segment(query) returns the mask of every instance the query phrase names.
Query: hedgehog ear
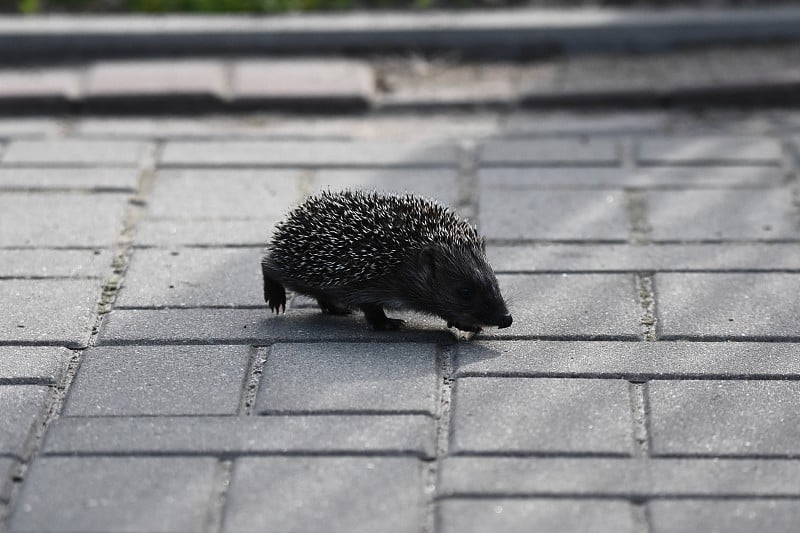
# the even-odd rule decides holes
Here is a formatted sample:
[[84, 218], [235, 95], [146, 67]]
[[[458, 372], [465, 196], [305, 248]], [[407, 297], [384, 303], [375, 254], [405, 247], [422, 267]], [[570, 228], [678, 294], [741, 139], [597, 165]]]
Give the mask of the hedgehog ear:
[[419, 254], [419, 266], [422, 273], [426, 279], [435, 280], [436, 276], [438, 257], [437, 251], [435, 247], [431, 245], [424, 246]]

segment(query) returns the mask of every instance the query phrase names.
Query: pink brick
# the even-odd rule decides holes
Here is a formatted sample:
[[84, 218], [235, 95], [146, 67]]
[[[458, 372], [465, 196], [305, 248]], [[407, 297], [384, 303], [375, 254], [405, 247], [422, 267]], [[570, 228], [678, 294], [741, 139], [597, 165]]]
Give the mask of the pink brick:
[[364, 62], [343, 60], [285, 60], [281, 61], [244, 61], [235, 63], [233, 69], [233, 84], [234, 94], [237, 99], [283, 99], [292, 100], [315, 99], [371, 99], [374, 88], [374, 78], [371, 69]]
[[112, 97], [138, 95], [144, 96], [163, 95], [206, 95], [220, 97], [226, 95], [225, 71], [221, 62], [213, 61], [151, 61], [101, 62], [91, 67], [88, 74], [87, 93], [89, 97]]
[[6, 99], [41, 98], [54, 98], [75, 99], [80, 93], [80, 83], [78, 71], [63, 69], [50, 69], [40, 70], [26, 69], [24, 70], [0, 70], [0, 98]]

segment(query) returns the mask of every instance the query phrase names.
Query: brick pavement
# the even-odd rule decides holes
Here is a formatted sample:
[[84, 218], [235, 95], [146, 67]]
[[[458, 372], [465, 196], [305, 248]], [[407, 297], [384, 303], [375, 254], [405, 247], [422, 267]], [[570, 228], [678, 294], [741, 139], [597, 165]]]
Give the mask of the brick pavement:
[[[561, 531], [568, 532], [795, 531], [800, 519], [800, 328], [800, 181], [800, 114], [766, 111], [701, 115], [683, 113], [380, 115], [356, 117], [286, 117], [1, 119], [0, 130], [0, 303], [5, 312], [0, 339], [0, 531]], [[372, 333], [361, 317], [324, 317], [304, 298], [291, 299], [286, 316], [270, 316], [260, 299], [258, 259], [272, 224], [307, 193], [326, 186], [413, 190], [440, 198], [475, 219], [488, 237], [488, 250], [515, 319], [511, 329], [489, 330], [471, 342], [452, 335], [440, 319], [411, 316], [404, 331]]]

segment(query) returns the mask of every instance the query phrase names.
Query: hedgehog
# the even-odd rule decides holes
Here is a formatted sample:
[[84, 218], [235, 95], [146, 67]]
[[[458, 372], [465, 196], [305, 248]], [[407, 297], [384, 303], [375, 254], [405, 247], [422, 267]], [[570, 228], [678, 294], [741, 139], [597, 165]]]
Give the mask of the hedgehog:
[[285, 220], [277, 224], [267, 252], [261, 261], [264, 283], [264, 299], [274, 314], [285, 312], [287, 289], [315, 298], [322, 312], [331, 315], [346, 315], [359, 308], [374, 330], [396, 330], [405, 321], [386, 316], [384, 309], [407, 309], [443, 318], [449, 327], [477, 333], [485, 326], [509, 327], [513, 323], [485, 253], [485, 241], [473, 226], [450, 209], [432, 200], [412, 194], [382, 194], [375, 191], [344, 190], [339, 192], [325, 191], [311, 197], [290, 212]]

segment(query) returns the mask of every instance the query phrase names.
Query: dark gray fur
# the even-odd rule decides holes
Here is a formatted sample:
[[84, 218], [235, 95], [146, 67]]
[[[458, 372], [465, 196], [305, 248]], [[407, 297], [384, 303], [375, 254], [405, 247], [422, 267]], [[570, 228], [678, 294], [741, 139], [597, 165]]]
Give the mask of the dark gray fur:
[[493, 272], [486, 259], [484, 241], [473, 226], [442, 205], [416, 195], [383, 195], [373, 192], [346, 191], [322, 193], [311, 197], [289, 214], [286, 220], [277, 225], [268, 253], [262, 260], [265, 301], [276, 314], [285, 310], [285, 288], [316, 298], [323, 312], [330, 314], [347, 314], [353, 309], [361, 309], [374, 329], [397, 329], [403, 321], [386, 317], [384, 308], [409, 309], [442, 317], [451, 326], [467, 331], [480, 331], [481, 326], [508, 327], [512, 322]]

